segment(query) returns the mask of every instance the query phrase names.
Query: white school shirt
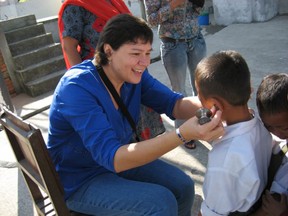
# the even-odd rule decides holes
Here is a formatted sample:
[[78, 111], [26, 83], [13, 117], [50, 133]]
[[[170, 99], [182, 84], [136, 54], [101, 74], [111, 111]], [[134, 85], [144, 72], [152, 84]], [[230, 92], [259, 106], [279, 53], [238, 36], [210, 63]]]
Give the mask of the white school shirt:
[[203, 187], [204, 200], [201, 205], [201, 212], [203, 216], [210, 216], [227, 215], [231, 212], [236, 211], [245, 212], [257, 201], [265, 187], [267, 182], [267, 172], [270, 160], [272, 148], [272, 138], [270, 134], [263, 125], [259, 118], [255, 116], [252, 120], [239, 123], [225, 127], [225, 133], [223, 137], [217, 140], [212, 143], [213, 148], [209, 153], [207, 169], [205, 176]]

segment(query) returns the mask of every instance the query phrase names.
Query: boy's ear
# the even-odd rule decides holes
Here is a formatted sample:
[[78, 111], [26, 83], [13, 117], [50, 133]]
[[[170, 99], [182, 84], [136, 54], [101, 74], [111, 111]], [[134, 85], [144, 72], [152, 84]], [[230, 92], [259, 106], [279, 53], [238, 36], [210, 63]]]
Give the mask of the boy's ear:
[[211, 107], [215, 106], [216, 109], [219, 110], [223, 111], [224, 109], [224, 103], [220, 100], [216, 98], [210, 98], [208, 104], [209, 102], [209, 107], [213, 108]]

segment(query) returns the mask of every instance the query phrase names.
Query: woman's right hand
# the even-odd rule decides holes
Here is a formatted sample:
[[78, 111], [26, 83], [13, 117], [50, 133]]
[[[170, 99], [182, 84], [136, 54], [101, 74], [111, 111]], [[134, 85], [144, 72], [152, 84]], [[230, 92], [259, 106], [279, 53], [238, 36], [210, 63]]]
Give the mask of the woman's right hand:
[[[210, 122], [207, 123], [203, 125], [198, 124], [198, 119], [195, 117], [191, 118], [181, 125], [179, 129], [183, 137], [187, 140], [202, 140], [210, 142], [211, 141], [223, 136], [224, 132], [224, 128], [221, 119], [222, 112], [219, 110], [217, 110], [214, 115]], [[213, 110], [212, 111], [214, 114]]]

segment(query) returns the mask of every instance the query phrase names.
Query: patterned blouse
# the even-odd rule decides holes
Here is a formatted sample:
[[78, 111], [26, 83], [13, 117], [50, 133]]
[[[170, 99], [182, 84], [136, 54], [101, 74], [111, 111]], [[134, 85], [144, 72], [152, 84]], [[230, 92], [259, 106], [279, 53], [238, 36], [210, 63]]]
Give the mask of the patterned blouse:
[[97, 31], [93, 28], [93, 24], [97, 18], [97, 16], [86, 10], [84, 8], [72, 5], [68, 5], [65, 9], [62, 18], [65, 24], [64, 27], [63, 37], [68, 36], [78, 40], [81, 51], [80, 55], [82, 60], [88, 59], [93, 57], [97, 43], [99, 39], [100, 33], [99, 33], [102, 29]]
[[193, 4], [188, 0], [186, 0], [185, 4], [181, 7], [180, 6], [176, 8], [172, 11], [170, 9], [169, 0], [145, 0], [146, 11], [149, 25], [150, 24], [152, 28], [158, 26], [158, 33], [160, 38], [167, 37], [177, 39], [189, 39], [198, 36], [200, 33], [200, 27], [198, 23], [198, 12], [193, 8]]

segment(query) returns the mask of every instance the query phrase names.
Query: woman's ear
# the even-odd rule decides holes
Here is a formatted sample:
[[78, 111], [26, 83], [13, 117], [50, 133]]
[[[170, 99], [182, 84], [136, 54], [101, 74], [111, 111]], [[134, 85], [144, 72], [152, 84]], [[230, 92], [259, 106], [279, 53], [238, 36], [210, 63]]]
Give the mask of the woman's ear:
[[112, 47], [108, 44], [104, 44], [103, 49], [107, 57], [110, 57], [111, 56], [113, 51]]

